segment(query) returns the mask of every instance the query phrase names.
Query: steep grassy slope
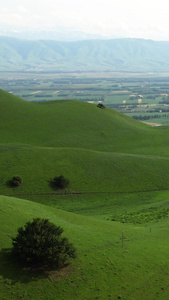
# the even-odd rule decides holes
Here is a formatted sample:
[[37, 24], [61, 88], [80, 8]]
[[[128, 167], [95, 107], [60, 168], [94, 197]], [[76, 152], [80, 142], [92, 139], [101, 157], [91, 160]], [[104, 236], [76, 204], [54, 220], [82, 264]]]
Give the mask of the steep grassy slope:
[[[90, 149], [109, 152], [132, 153], [157, 155], [159, 154], [168, 155], [168, 129], [151, 128], [111, 109], [102, 110], [93, 105], [87, 103], [83, 103], [79, 101], [55, 101], [44, 103], [30, 103], [18, 98], [3, 91], [0, 91], [0, 106], [1, 104], [0, 116], [1, 128], [0, 126], [1, 143], [8, 143], [32, 145], [47, 147], [65, 147]], [[162, 149], [159, 151], [159, 147]]]
[[[1, 125], [1, 143], [19, 143], [31, 145], [53, 147], [67, 147], [82, 148], [106, 151], [116, 151], [125, 152], [129, 149], [133, 148], [131, 143], [137, 140], [143, 139], [144, 135], [147, 135], [148, 126], [143, 125], [110, 109], [103, 110], [99, 109], [94, 105], [84, 103], [76, 101], [62, 101], [43, 103], [29, 103], [5, 92], [1, 91], [0, 96], [1, 109], [0, 113]], [[125, 143], [125, 147], [122, 151], [122, 147]]]
[[[73, 300], [76, 298], [81, 300], [88, 299], [88, 300], [99, 299], [105, 300], [110, 299], [167, 299], [169, 290], [168, 283], [168, 236], [169, 232], [168, 227], [168, 219], [162, 220], [157, 224], [151, 222], [151, 233], [148, 227], [141, 225], [133, 226], [133, 225], [97, 220], [66, 212], [28, 201], [19, 199], [0, 196], [0, 225], [1, 229], [0, 234], [1, 245], [0, 260], [0, 293], [1, 299], [5, 299], [14, 300], [19, 298], [35, 300], [36, 299], [46, 299]], [[48, 218], [57, 225], [64, 227], [64, 233], [78, 249], [78, 258], [67, 269], [60, 272], [51, 272], [43, 274], [42, 270], [34, 270], [30, 271], [20, 268], [11, 261], [7, 255], [8, 251], [3, 248], [10, 249], [11, 245], [11, 236], [15, 236], [17, 228], [24, 225], [27, 220], [32, 220], [33, 217], [43, 217]], [[124, 243], [121, 242], [122, 232], [124, 236]]]
[[[168, 157], [169, 151], [168, 135], [169, 131], [167, 127], [163, 128], [152, 128], [145, 125], [107, 108], [104, 110], [100, 109], [93, 105], [75, 101], [63, 101], [47, 103], [29, 103], [5, 92], [1, 90], [0, 95], [0, 134], [1, 138], [0, 151], [0, 164], [1, 176], [0, 185], [2, 193], [11, 194], [20, 194], [26, 197], [26, 193], [49, 193], [53, 191], [49, 183], [50, 179], [58, 175], [62, 174], [70, 179], [70, 185], [69, 192], [129, 192], [159, 190], [169, 188], [169, 161]], [[22, 186], [18, 189], [12, 189], [7, 182], [15, 175], [21, 176], [23, 180]]]

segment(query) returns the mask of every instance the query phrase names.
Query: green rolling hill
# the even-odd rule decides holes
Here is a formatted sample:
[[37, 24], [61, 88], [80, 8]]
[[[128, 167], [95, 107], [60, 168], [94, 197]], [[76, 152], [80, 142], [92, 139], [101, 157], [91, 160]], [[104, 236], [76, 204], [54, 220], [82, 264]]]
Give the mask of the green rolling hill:
[[[7, 299], [12, 300], [20, 298], [34, 300], [38, 298], [43, 299], [47, 299], [74, 300], [76, 296], [79, 300], [100, 298], [105, 300], [110, 299], [152, 299], [158, 297], [158, 299], [167, 299], [168, 293], [168, 219], [162, 219], [159, 223], [150, 222], [151, 230], [151, 234], [148, 226], [128, 224], [124, 224], [117, 222], [105, 221], [68, 212], [44, 205], [25, 200], [0, 196], [0, 225], [1, 229], [0, 234], [1, 241], [0, 262], [0, 294], [2, 299]], [[54, 223], [64, 228], [64, 233], [78, 249], [78, 258], [68, 267], [60, 271], [42, 272], [42, 270], [28, 270], [20, 267], [11, 260], [8, 254], [11, 247], [11, 237], [16, 235], [17, 228], [24, 225], [27, 220], [31, 220], [35, 217], [48, 218]], [[123, 233], [124, 239], [123, 246], [121, 239]]]
[[49, 184], [49, 180], [58, 174], [63, 174], [71, 179], [70, 192], [118, 192], [122, 191], [125, 192], [167, 189], [169, 180], [168, 137], [168, 128], [152, 128], [108, 108], [104, 110], [98, 108], [94, 105], [75, 101], [61, 101], [42, 103], [30, 103], [18, 98], [1, 90], [0, 98], [1, 106], [0, 116], [1, 124], [0, 130], [1, 138], [1, 161], [0, 165], [1, 173], [1, 189], [6, 193], [18, 193], [17, 189], [12, 189], [5, 183], [12, 177], [19, 173], [23, 178], [23, 184], [19, 191], [23, 193], [30, 192], [51, 192], [51, 188]]
[[2, 125], [0, 129], [1, 137], [1, 143], [7, 143], [20, 144], [32, 146], [51, 147], [64, 147], [86, 149], [109, 152], [158, 155], [164, 155], [168, 153], [167, 145], [168, 127], [158, 128], [152, 128], [134, 120], [109, 108], [102, 110], [93, 105], [87, 103], [83, 103], [79, 101], [55, 101], [43, 103], [33, 103], [27, 102], [19, 98], [1, 90], [0, 95], [1, 106], [0, 117]]
[[30, 103], [18, 98], [1, 90], [0, 98], [1, 106], [0, 116], [1, 124], [0, 130], [1, 138], [1, 162], [0, 166], [1, 172], [1, 189], [6, 193], [18, 193], [17, 189], [12, 189], [5, 183], [13, 176], [20, 174], [23, 178], [23, 184], [19, 191], [23, 193], [30, 192], [51, 192], [51, 188], [48, 181], [55, 176], [63, 173], [71, 179], [70, 192], [107, 192], [117, 192], [121, 191], [126, 192], [152, 190], [167, 189], [169, 180], [168, 155], [168, 128], [152, 128], [127, 117], [117, 112], [107, 108], [104, 110], [97, 108], [97, 106], [75, 101], [60, 101], [44, 103]]
[[[90, 300], [97, 299], [105, 300], [110, 299], [168, 299], [168, 234], [169, 212], [168, 208], [169, 186], [169, 130], [167, 126], [154, 128], [139, 122], [108, 108], [100, 110], [96, 105], [75, 101], [55, 101], [43, 103], [31, 103], [0, 90], [0, 223], [1, 227], [0, 236], [1, 243], [0, 262], [0, 295], [2, 299], [36, 299], [63, 300], [86, 299]], [[78, 258], [68, 269], [45, 274], [22, 270], [11, 262], [7, 254], [11, 244], [11, 237], [15, 234], [18, 227], [34, 217], [46, 217], [56, 224], [63, 226], [65, 233], [78, 249]], [[50, 186], [50, 179], [62, 174], [70, 180], [70, 186], [65, 191], [55, 190]], [[9, 183], [12, 177], [18, 175], [24, 180], [21, 186], [17, 188], [12, 188]], [[125, 237], [124, 246], [122, 242], [123, 233]]]

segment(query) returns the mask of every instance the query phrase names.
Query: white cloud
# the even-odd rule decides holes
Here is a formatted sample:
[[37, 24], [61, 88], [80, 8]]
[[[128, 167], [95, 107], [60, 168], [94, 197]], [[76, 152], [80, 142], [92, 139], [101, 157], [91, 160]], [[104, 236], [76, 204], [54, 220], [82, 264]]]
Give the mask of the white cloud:
[[73, 30], [80, 30], [92, 33], [100, 33], [106, 35], [115, 35], [119, 33], [121, 36], [130, 37], [137, 37], [159, 39], [169, 39], [168, 29], [169, 27], [169, 3], [165, 0], [137, 0], [84, 0], [35, 0], [7, 0], [3, 3], [0, 3], [0, 26], [2, 27], [6, 25], [14, 29], [23, 28], [29, 30], [53, 30], [60, 25]]

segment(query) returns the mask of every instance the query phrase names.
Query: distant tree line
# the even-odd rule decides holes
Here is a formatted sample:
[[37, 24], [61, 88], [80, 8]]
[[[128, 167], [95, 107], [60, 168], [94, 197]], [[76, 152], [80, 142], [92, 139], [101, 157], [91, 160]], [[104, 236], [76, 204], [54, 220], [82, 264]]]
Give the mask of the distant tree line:
[[146, 98], [148, 99], [152, 99], [153, 100], [157, 98], [159, 96], [157, 95], [147, 95]]
[[169, 96], [165, 97], [163, 97], [161, 102], [158, 103], [160, 104], [169, 104]]
[[165, 118], [169, 118], [169, 114], [158, 114], [152, 115], [153, 114], [149, 115], [136, 115], [132, 116], [133, 119], [140, 120], [145, 120], [154, 119]]
[[43, 97], [44, 98], [49, 97], [53, 97], [53, 95], [45, 95], [37, 94], [39, 95], [34, 95], [34, 97], [39, 98]]

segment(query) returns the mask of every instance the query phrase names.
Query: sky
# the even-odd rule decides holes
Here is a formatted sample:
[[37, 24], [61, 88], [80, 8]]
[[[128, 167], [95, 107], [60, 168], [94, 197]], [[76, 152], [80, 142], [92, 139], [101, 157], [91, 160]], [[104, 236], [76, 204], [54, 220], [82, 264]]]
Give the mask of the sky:
[[114, 37], [115, 38], [121, 37], [130, 38], [140, 38], [158, 40], [169, 40], [169, 1], [165, 0], [14, 0], [7, 0], [3, 1], [0, 1], [0, 32], [5, 31], [15, 32], [34, 31], [45, 31], [52, 32], [64, 29], [70, 31], [80, 31], [92, 34], [98, 34], [108, 38]]

